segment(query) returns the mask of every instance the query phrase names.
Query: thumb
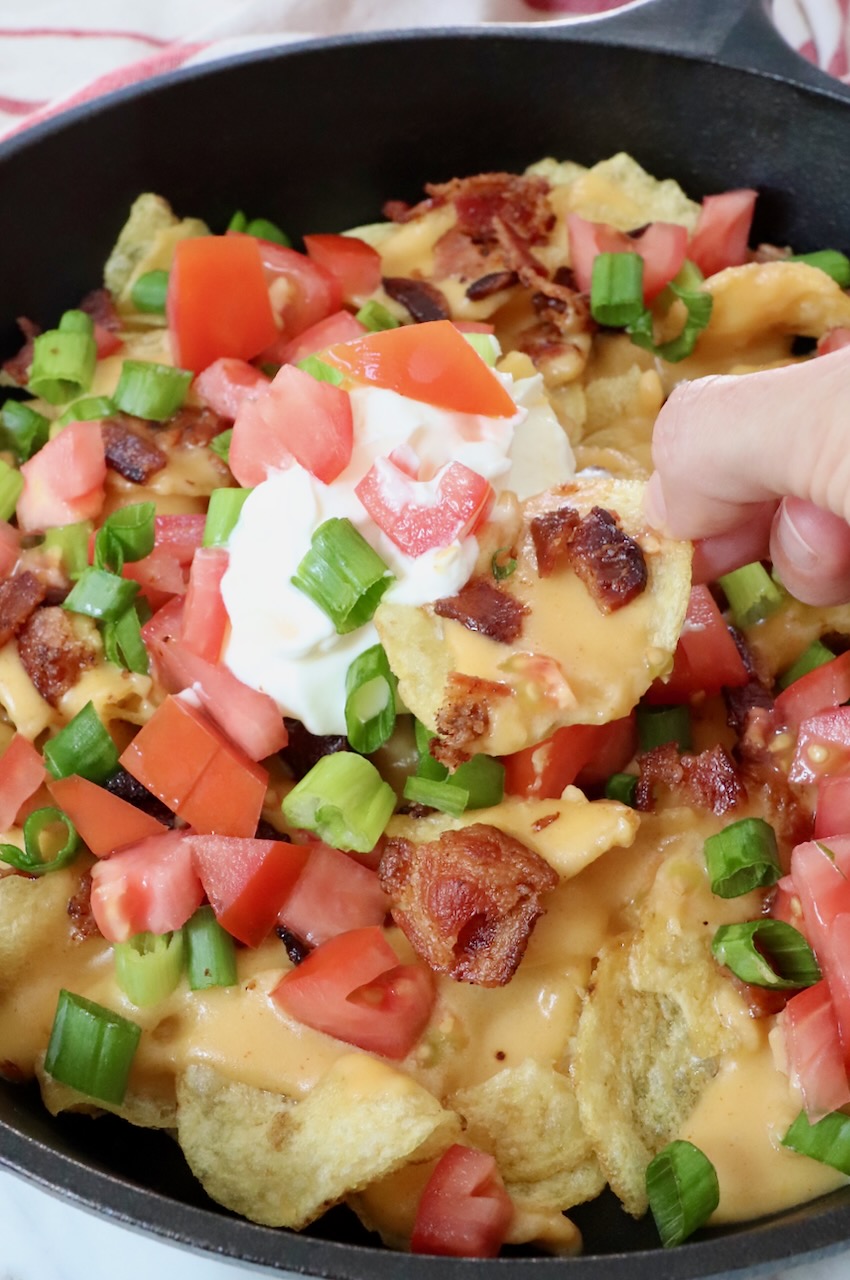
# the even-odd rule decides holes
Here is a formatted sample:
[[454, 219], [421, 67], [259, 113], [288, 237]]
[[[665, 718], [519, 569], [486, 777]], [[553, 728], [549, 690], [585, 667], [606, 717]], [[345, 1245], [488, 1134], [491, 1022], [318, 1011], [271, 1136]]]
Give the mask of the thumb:
[[775, 515], [770, 537], [770, 556], [782, 582], [796, 599], [812, 605], [828, 605], [850, 600], [850, 525], [843, 519], [798, 498], [786, 498], [780, 504]]

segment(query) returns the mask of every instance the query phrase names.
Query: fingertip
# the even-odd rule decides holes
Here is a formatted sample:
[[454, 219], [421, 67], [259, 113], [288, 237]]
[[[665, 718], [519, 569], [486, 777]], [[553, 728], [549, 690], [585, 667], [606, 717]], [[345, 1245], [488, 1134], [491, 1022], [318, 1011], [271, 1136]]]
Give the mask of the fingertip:
[[643, 507], [645, 517], [649, 525], [660, 532], [666, 533], [667, 509], [661, 477], [657, 471], [650, 476], [645, 489]]
[[770, 554], [779, 577], [789, 592], [801, 602], [816, 606], [833, 605], [850, 600], [850, 527], [845, 520], [802, 499], [786, 497], [779, 505], [773, 523], [770, 540]]

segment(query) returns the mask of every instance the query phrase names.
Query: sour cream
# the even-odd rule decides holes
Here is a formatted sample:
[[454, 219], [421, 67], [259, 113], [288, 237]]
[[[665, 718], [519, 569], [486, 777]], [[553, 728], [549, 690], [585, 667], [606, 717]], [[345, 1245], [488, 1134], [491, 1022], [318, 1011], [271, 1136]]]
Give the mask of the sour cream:
[[345, 676], [353, 658], [379, 641], [373, 623], [339, 636], [327, 615], [290, 582], [318, 526], [332, 517], [348, 518], [387, 564], [395, 579], [384, 600], [417, 605], [457, 593], [471, 576], [478, 556], [478, 539], [470, 536], [414, 558], [404, 554], [371, 520], [353, 490], [375, 461], [397, 450], [415, 453], [422, 474], [435, 488], [445, 467], [459, 461], [490, 481], [496, 493], [513, 490], [521, 500], [574, 476], [574, 460], [568, 439], [549, 406], [539, 375], [515, 382], [507, 375], [499, 375], [518, 406], [513, 418], [493, 418], [449, 412], [381, 388], [361, 387], [351, 391], [355, 443], [348, 468], [328, 486], [297, 464], [272, 474], [247, 498], [229, 542], [230, 562], [222, 582], [222, 594], [232, 627], [223, 660], [242, 682], [273, 697], [283, 713], [299, 719], [315, 734], [344, 734]]

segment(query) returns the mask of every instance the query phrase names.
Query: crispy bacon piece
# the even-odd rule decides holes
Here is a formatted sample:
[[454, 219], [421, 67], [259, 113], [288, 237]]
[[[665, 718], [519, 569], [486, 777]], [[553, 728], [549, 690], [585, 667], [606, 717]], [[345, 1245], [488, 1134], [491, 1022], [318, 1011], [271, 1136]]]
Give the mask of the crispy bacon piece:
[[55, 706], [63, 694], [76, 683], [84, 671], [94, 666], [98, 656], [95, 646], [78, 635], [71, 615], [60, 606], [48, 606], [35, 611], [18, 635], [18, 650], [23, 665], [38, 692], [46, 701]]
[[534, 519], [531, 523], [531, 532], [537, 556], [538, 572], [541, 577], [548, 577], [565, 563], [580, 578], [603, 613], [608, 613], [624, 606], [644, 591], [648, 582], [645, 557], [639, 544], [621, 529], [612, 513], [596, 506], [584, 518], [568, 505]]
[[72, 923], [72, 936], [74, 941], [82, 942], [99, 934], [99, 930], [91, 910], [91, 894], [92, 880], [90, 872], [86, 872], [80, 877], [79, 886], [76, 892], [69, 900], [67, 906], [67, 913]]
[[494, 218], [498, 217], [511, 226], [525, 239], [535, 244], [545, 240], [554, 225], [555, 215], [548, 201], [549, 183], [541, 177], [517, 175], [497, 172], [452, 179], [448, 183], [426, 185], [426, 199], [413, 206], [401, 201], [388, 201], [383, 207], [384, 216], [396, 222], [410, 222], [449, 202], [455, 203], [460, 230], [479, 242], [494, 238], [492, 227]]
[[696, 755], [688, 753], [679, 754], [676, 745], [668, 742], [638, 757], [639, 777], [635, 793], [635, 807], [642, 811], [652, 811], [655, 807], [655, 787], [665, 787], [674, 797], [678, 804], [709, 810], [719, 815], [747, 800], [747, 791], [730, 756], [722, 746], [717, 745]]
[[132, 429], [127, 423], [137, 421], [121, 413], [103, 421], [101, 428], [104, 442], [107, 466], [116, 471], [127, 480], [139, 484], [145, 484], [151, 476], [165, 467], [168, 461], [167, 455], [139, 431]]
[[466, 289], [466, 295], [472, 302], [488, 298], [496, 293], [516, 285], [519, 281], [519, 277], [516, 271], [510, 270], [491, 271], [473, 281]]
[[34, 340], [42, 331], [41, 327], [25, 317], [17, 317], [16, 323], [24, 337], [24, 343], [16, 355], [2, 363], [2, 369], [14, 383], [20, 386], [26, 386], [29, 378], [29, 371], [32, 361]]
[[742, 634], [735, 628], [730, 628], [730, 632], [744, 663], [749, 679], [745, 685], [733, 688], [725, 687], [722, 692], [727, 712], [727, 723], [735, 732], [738, 737], [746, 735], [750, 724], [754, 721], [754, 713], [771, 712], [774, 704], [774, 697], [770, 686], [761, 676], [756, 666], [753, 655]]
[[108, 791], [138, 808], [168, 826], [173, 826], [176, 817], [169, 808], [123, 768], [119, 767], [113, 775], [106, 781], [105, 786]]
[[288, 736], [287, 746], [279, 752], [279, 756], [289, 767], [296, 780], [300, 780], [323, 756], [350, 749], [347, 738], [343, 735], [314, 735], [297, 719], [290, 717], [283, 717]]
[[501, 643], [509, 644], [516, 640], [522, 632], [523, 618], [528, 609], [517, 599], [485, 577], [472, 577], [457, 595], [436, 600], [433, 611], [440, 616], [459, 621], [467, 629], [478, 632]]
[[184, 405], [171, 418], [155, 429], [155, 439], [158, 446], [168, 452], [171, 448], [205, 446], [213, 439], [232, 424], [208, 407], [199, 407]]
[[453, 671], [446, 682], [446, 697], [436, 717], [437, 738], [431, 742], [431, 755], [452, 769], [471, 757], [473, 745], [489, 730], [492, 702], [512, 695], [508, 685]]
[[539, 896], [557, 887], [558, 875], [542, 858], [520, 842], [491, 825], [477, 823], [463, 829], [444, 831], [437, 840], [420, 844], [407, 839], [390, 839], [386, 842], [379, 867], [380, 884], [392, 899], [391, 915], [429, 967], [454, 979], [487, 987], [504, 986], [514, 974], [524, 954], [531, 931], [542, 913]]
[[116, 332], [122, 329], [122, 322], [117, 310], [111, 293], [106, 288], [99, 288], [91, 291], [84, 296], [79, 305], [79, 309], [89, 315], [94, 322], [110, 332]]
[[748, 795], [776, 832], [783, 871], [790, 868], [790, 853], [795, 846], [812, 838], [813, 818], [810, 806], [812, 798], [806, 796], [806, 788], [797, 789], [789, 780], [784, 768], [767, 746], [757, 747], [754, 736], [749, 736], [740, 749], [739, 773]]
[[6, 645], [12, 637], [18, 633], [45, 598], [47, 588], [31, 570], [23, 570], [4, 580], [0, 585], [0, 648]]
[[383, 286], [389, 297], [406, 307], [413, 319], [418, 323], [450, 319], [451, 315], [449, 306], [442, 292], [434, 285], [426, 281], [400, 277], [383, 277]]

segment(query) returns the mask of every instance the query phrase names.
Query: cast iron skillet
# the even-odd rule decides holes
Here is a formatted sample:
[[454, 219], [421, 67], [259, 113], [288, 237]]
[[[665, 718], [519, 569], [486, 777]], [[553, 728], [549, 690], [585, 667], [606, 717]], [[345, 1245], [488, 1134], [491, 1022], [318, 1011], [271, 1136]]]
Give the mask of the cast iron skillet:
[[[849, 246], [847, 140], [850, 133], [850, 95], [790, 52], [770, 27], [759, 0], [646, 0], [625, 13], [585, 23], [387, 34], [329, 40], [242, 57], [126, 91], [57, 119], [0, 148], [0, 277], [3, 281], [0, 353], [10, 354], [18, 344], [12, 318], [22, 314], [48, 324], [99, 281], [103, 259], [134, 197], [142, 190], [160, 191], [184, 214], [199, 214], [221, 228], [235, 207], [264, 212], [296, 231], [333, 230], [376, 219], [385, 198], [417, 199], [423, 183], [492, 169], [518, 169], [546, 154], [590, 163], [626, 148], [657, 176], [675, 176], [694, 197], [742, 184], [761, 190], [754, 237], [806, 249]], [[3, 1084], [0, 1088], [0, 1163], [79, 1203], [182, 1244], [266, 1267], [346, 1280], [391, 1280], [402, 1268], [407, 1280], [521, 1280], [574, 1273], [583, 1280], [678, 1280], [755, 1266], [836, 1245], [850, 1238], [850, 1189], [766, 1221], [720, 1232], [707, 1230], [677, 1251], [661, 1254], [651, 1222], [634, 1223], [608, 1198], [573, 1212], [585, 1235], [586, 1253], [575, 1261], [519, 1256], [488, 1262], [398, 1256], [380, 1249], [343, 1210], [301, 1235], [263, 1228], [232, 1217], [206, 1200], [168, 1136], [131, 1129], [111, 1119], [49, 1118], [32, 1090]]]

